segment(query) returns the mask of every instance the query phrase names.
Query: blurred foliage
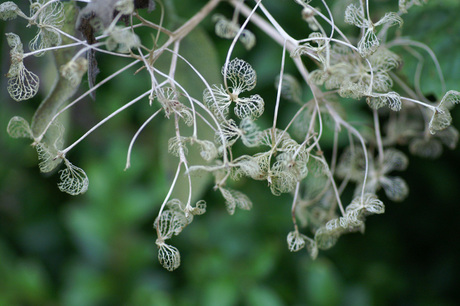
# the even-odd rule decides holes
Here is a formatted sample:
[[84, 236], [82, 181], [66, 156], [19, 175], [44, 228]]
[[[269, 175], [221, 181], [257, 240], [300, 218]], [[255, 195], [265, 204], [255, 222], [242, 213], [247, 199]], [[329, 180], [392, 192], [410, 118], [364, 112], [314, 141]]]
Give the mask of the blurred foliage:
[[[400, 204], [387, 203], [387, 213], [369, 219], [365, 235], [347, 235], [331, 250], [322, 253], [315, 262], [305, 252], [289, 253], [286, 244], [286, 234], [291, 230], [290, 211], [291, 200], [288, 196], [274, 197], [261, 182], [238, 181], [238, 187], [247, 193], [255, 204], [251, 212], [239, 211], [231, 217], [226, 213], [222, 198], [211, 190], [205, 193], [209, 213], [197, 218], [174, 243], [181, 251], [183, 265], [173, 273], [167, 272], [157, 263], [152, 224], [169, 184], [168, 166], [162, 154], [160, 131], [164, 130], [164, 120], [155, 120], [141, 135], [135, 148], [131, 170], [123, 171], [127, 147], [138, 126], [151, 114], [135, 106], [129, 113], [115, 118], [72, 152], [72, 158], [86, 170], [91, 183], [88, 192], [84, 196], [73, 197], [60, 193], [56, 185], [58, 175], [43, 176], [37, 170], [35, 152], [22, 140], [8, 139], [6, 132], [0, 133], [0, 299], [0, 305], [263, 305], [458, 305], [457, 290], [460, 275], [458, 242], [460, 208], [458, 185], [459, 149], [445, 153], [439, 161], [429, 161], [411, 156], [411, 166], [404, 175], [411, 188], [409, 199]], [[415, 9], [405, 18], [404, 34], [428, 44], [439, 57], [449, 89], [460, 90], [460, 43], [459, 2], [452, 0]], [[104, 116], [139, 92], [138, 79], [126, 73], [97, 92], [97, 102], [89, 101], [75, 108], [72, 117], [75, 127], [68, 137], [74, 139]], [[274, 100], [273, 76], [278, 72], [281, 50], [254, 28], [259, 43], [251, 53], [237, 47], [234, 55], [246, 57], [256, 68], [268, 108]], [[14, 114], [30, 118], [41, 97], [19, 105], [5, 96], [5, 78], [1, 78], [3, 96], [0, 117], [1, 128], [4, 132], [8, 121]], [[187, 47], [188, 52], [196, 52], [198, 46], [208, 45], [209, 52], [222, 64], [229, 42], [218, 40], [214, 52], [208, 38], [215, 39], [209, 18], [205, 23], [206, 32], [197, 33], [201, 38]], [[298, 8], [291, 0], [267, 2], [289, 30], [302, 32], [302, 24], [290, 23]], [[427, 57], [422, 86], [424, 93], [437, 95], [440, 90], [433, 68]], [[177, 16], [188, 17], [206, 1], [187, 1], [176, 8]], [[36, 61], [35, 65], [51, 80], [54, 73], [49, 61]], [[106, 62], [100, 57], [101, 77], [122, 63]], [[9, 31], [15, 25], [0, 23], [1, 33]], [[459, 110], [454, 110], [454, 126], [460, 126]], [[394, 1], [378, 1], [382, 8], [391, 8]], [[415, 69], [413, 59], [407, 58], [405, 69]], [[2, 59], [7, 59], [6, 43], [2, 40]], [[2, 74], [6, 73], [8, 61], [2, 60]], [[218, 78], [218, 71], [210, 71], [209, 78]], [[224, 12], [228, 7], [223, 3], [218, 10]], [[291, 113], [288, 106], [285, 111], [287, 116]], [[117, 88], [124, 88], [122, 95]]]

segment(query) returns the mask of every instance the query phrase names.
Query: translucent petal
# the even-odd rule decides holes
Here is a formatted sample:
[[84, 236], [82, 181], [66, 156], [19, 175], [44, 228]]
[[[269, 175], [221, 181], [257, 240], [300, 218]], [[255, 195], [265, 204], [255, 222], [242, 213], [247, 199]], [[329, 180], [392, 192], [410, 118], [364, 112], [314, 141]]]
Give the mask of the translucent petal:
[[26, 120], [21, 117], [17, 116], [11, 118], [8, 124], [7, 129], [8, 134], [13, 138], [28, 138], [33, 139], [33, 136], [32, 131], [29, 124]]
[[368, 28], [365, 33], [365, 34], [358, 43], [358, 51], [361, 55], [363, 57], [367, 57], [371, 55], [376, 51], [380, 44], [378, 37], [377, 37], [372, 28]]
[[[286, 99], [294, 102], [301, 103], [301, 99], [302, 91], [301, 87], [299, 83], [295, 77], [289, 74], [283, 74], [281, 89], [281, 95]], [[280, 79], [279, 76], [276, 79], [275, 84], [275, 88], [278, 88]], [[311, 74], [310, 77], [311, 79]]]
[[229, 62], [226, 72], [225, 69], [225, 65], [222, 69], [222, 73], [225, 78], [229, 81], [233, 90], [233, 94], [237, 95], [242, 92], [251, 90], [255, 87], [256, 83], [256, 73], [252, 66], [243, 60], [236, 58]]
[[48, 130], [43, 139], [43, 141], [35, 145], [38, 155], [39, 163], [39, 167], [40, 171], [45, 173], [49, 172], [53, 170], [61, 163], [62, 159], [58, 157], [59, 155], [59, 151], [62, 147], [64, 142], [64, 127], [57, 122], [53, 122], [53, 123]]
[[[64, 22], [65, 17], [64, 12], [64, 7], [61, 1], [57, 1], [45, 6], [48, 1], [44, 0], [39, 0], [31, 5], [31, 14], [32, 16], [39, 12], [35, 21], [39, 26], [39, 31], [29, 44], [29, 49], [36, 51], [62, 44], [62, 40], [59, 32], [58, 32], [49, 26], [61, 28]], [[36, 56], [41, 56], [46, 52], [41, 52], [36, 54]]]
[[215, 27], [215, 31], [216, 35], [222, 38], [227, 39], [231, 39], [235, 37], [239, 30], [240, 26], [236, 23], [232, 22], [222, 15], [220, 14], [215, 14], [212, 19], [215, 23], [216, 21]]
[[345, 81], [340, 84], [339, 95], [342, 97], [347, 98], [351, 98], [357, 100], [361, 99], [363, 96], [367, 95], [368, 89], [368, 87], [361, 83], [356, 83], [349, 81]]
[[222, 144], [224, 140], [225, 142], [225, 146], [227, 147], [233, 145], [239, 138], [242, 133], [236, 123], [233, 119], [231, 119], [227, 121], [222, 123], [221, 128], [222, 132], [221, 133], [218, 129], [216, 132], [215, 139], [217, 143]]
[[7, 85], [7, 89], [12, 99], [16, 101], [20, 101], [27, 100], [35, 96], [38, 91], [39, 87], [39, 80], [38, 76], [26, 69], [22, 62], [19, 62], [15, 68], [13, 65], [7, 75], [8, 79]]
[[247, 155], [244, 155], [237, 158], [233, 161], [234, 166], [232, 169], [232, 178], [236, 180], [242, 176], [246, 176], [258, 180], [263, 174], [262, 170], [259, 165], [259, 160], [251, 156]]
[[173, 271], [179, 267], [180, 265], [180, 254], [177, 248], [173, 246], [163, 243], [159, 244], [158, 259], [160, 263], [163, 267], [169, 271]]
[[364, 208], [365, 209], [367, 213], [374, 214], [380, 214], [384, 213], [385, 209], [384, 205], [382, 201], [378, 199], [376, 195], [371, 193], [366, 193], [362, 199], [361, 196], [359, 196], [353, 199], [351, 203], [347, 207], [347, 212], [354, 210], [360, 210]]
[[[344, 228], [352, 230], [359, 227], [364, 223], [361, 219], [362, 218], [360, 210], [350, 210], [352, 211], [347, 211], [347, 213], [345, 216], [340, 218], [341, 220], [344, 219], [347, 221], [343, 223], [345, 224], [341, 226], [344, 227]], [[346, 223], [346, 226], [343, 226], [345, 225]]]
[[388, 73], [384, 71], [378, 71], [374, 73], [374, 76], [372, 85], [374, 90], [378, 92], [388, 92], [393, 85], [393, 82]]
[[308, 173], [308, 166], [307, 168], [309, 158], [309, 154], [305, 151], [296, 151], [292, 150], [294, 151], [290, 151], [278, 154], [276, 158], [277, 161], [272, 165], [272, 170], [278, 172], [278, 173], [283, 172], [289, 172], [294, 176], [296, 181], [300, 181], [306, 177]]
[[255, 46], [256, 42], [256, 38], [254, 34], [250, 31], [246, 29], [244, 29], [239, 37], [239, 41], [242, 43], [246, 50], [250, 50]]
[[302, 44], [300, 45], [299, 45], [292, 51], [290, 55], [292, 58], [299, 57], [303, 55], [309, 55], [314, 54], [315, 50], [310, 44]]
[[181, 151], [185, 155], [189, 154], [188, 153], [188, 149], [185, 144], [185, 143], [187, 139], [186, 137], [180, 136], [181, 137], [174, 136], [168, 140], [168, 152], [177, 157], [181, 157]]
[[325, 37], [322, 33], [318, 32], [314, 32], [310, 33], [308, 38], [311, 39], [311, 42], [316, 43], [318, 46], [318, 52], [324, 45], [325, 47], [326, 42]]
[[367, 104], [373, 109], [379, 109], [387, 105], [387, 102], [385, 98], [382, 99], [381, 97], [368, 97], [366, 100]]
[[315, 240], [309, 238], [305, 236], [306, 242], [306, 248], [310, 256], [313, 260], [317, 258], [318, 252], [318, 248]]
[[401, 13], [407, 13], [407, 11], [411, 6], [416, 5], [422, 5], [422, 4], [427, 2], [427, 0], [399, 0], [399, 9]]
[[199, 144], [201, 148], [200, 154], [203, 159], [207, 161], [210, 161], [217, 157], [217, 149], [213, 142], [206, 140], [193, 139], [192, 142], [195, 142]]
[[401, 17], [396, 13], [392, 12], [387, 12], [376, 24], [375, 22], [374, 26], [379, 26], [385, 24], [388, 26], [399, 25], [400, 28], [403, 24], [403, 21]]
[[158, 101], [159, 101], [165, 112], [165, 117], [169, 118], [171, 114], [176, 114], [182, 119], [183, 119], [185, 124], [189, 126], [193, 125], [193, 118], [192, 114], [188, 108], [183, 104], [179, 100], [179, 92], [171, 87], [161, 87], [156, 90], [156, 97]]
[[63, 170], [59, 170], [61, 183], [58, 183], [58, 188], [63, 192], [65, 192], [71, 195], [76, 195], [85, 193], [87, 190], [89, 185], [89, 181], [87, 176], [85, 172], [81, 168], [77, 167], [72, 164], [66, 159], [64, 159], [65, 164], [67, 169]]
[[212, 85], [210, 92], [206, 87], [203, 93], [203, 99], [206, 105], [212, 112], [218, 116], [218, 118], [222, 118], [222, 116], [226, 116], [228, 113], [228, 109], [232, 101], [230, 96], [224, 88], [223, 85]]
[[325, 229], [330, 232], [337, 231], [338, 229], [338, 231], [342, 230], [339, 228], [342, 227], [341, 220], [339, 218], [335, 218], [328, 221], [325, 225]]
[[390, 200], [397, 202], [403, 201], [407, 196], [409, 192], [409, 189], [406, 182], [401, 178], [399, 177], [395, 177], [385, 176], [380, 179], [380, 183], [385, 192], [385, 193]]
[[199, 200], [196, 204], [195, 206], [191, 211], [192, 214], [195, 215], [201, 215], [205, 213], [206, 211], [206, 202], [203, 200]]
[[279, 195], [290, 192], [294, 190], [298, 181], [297, 177], [294, 173], [287, 171], [281, 171], [283, 170], [276, 171], [276, 170], [271, 172], [267, 180], [269, 181], [270, 189], [273, 194], [278, 196]]
[[380, 97], [386, 99], [386, 103], [390, 109], [394, 111], [398, 111], [401, 110], [401, 96], [396, 92], [392, 91], [390, 92], [385, 94]]
[[348, 5], [345, 11], [345, 21], [346, 23], [354, 25], [360, 28], [367, 28], [369, 27], [369, 23], [367, 19], [365, 19], [362, 10], [353, 4], [349, 4], [351, 5]]
[[439, 104], [439, 107], [444, 107], [448, 109], [450, 109], [456, 104], [460, 103], [460, 92], [452, 90], [450, 90], [445, 94]]
[[359, 182], [361, 181], [364, 175], [365, 166], [364, 153], [362, 149], [358, 147], [347, 147], [342, 154], [339, 160], [338, 167], [337, 165], [336, 173], [339, 178], [343, 178], [350, 177], [352, 181]]
[[[41, 28], [34, 38], [29, 42], [29, 50], [37, 51], [52, 47], [61, 45], [62, 39], [60, 33], [51, 28]], [[33, 54], [38, 57], [44, 55], [47, 51], [43, 51]]]
[[389, 50], [382, 45], [376, 52], [369, 57], [370, 62], [374, 71], [377, 72], [377, 71], [382, 72], [387, 72], [395, 68], [399, 67], [401, 62], [401, 58], [395, 53]]
[[166, 205], [170, 210], [176, 211], [181, 213], [182, 215], [185, 208], [186, 206], [178, 199], [174, 198], [174, 199], [169, 200]]
[[236, 207], [241, 208], [239, 209], [250, 210], [252, 207], [252, 203], [248, 197], [244, 194], [242, 192], [227, 188], [219, 187], [219, 189], [221, 192], [226, 201], [226, 208], [229, 214], [233, 215]]
[[441, 106], [436, 108], [433, 114], [429, 123], [429, 129], [431, 134], [435, 134], [438, 131], [440, 131], [445, 129], [451, 125], [452, 121], [452, 117], [449, 110], [445, 107]]
[[337, 242], [342, 232], [338, 231], [334, 231], [332, 232], [327, 230], [323, 227], [322, 227], [317, 230], [315, 234], [315, 238], [316, 244], [318, 249], [326, 250], [329, 249], [334, 246]]
[[42, 144], [37, 144], [35, 147], [37, 151], [39, 162], [39, 168], [41, 172], [45, 173], [49, 172], [53, 170], [61, 163], [62, 159], [58, 158], [56, 158], [58, 151], [55, 149], [46, 145], [47, 144], [40, 143]]
[[258, 125], [250, 118], [248, 117], [243, 119], [240, 123], [241, 139], [244, 145], [248, 147], [255, 147], [259, 145], [261, 141], [262, 134], [259, 129]]
[[[240, 29], [240, 25], [226, 18], [220, 14], [215, 14], [212, 20], [216, 22], [215, 27], [215, 31], [216, 35], [222, 38], [229, 39], [233, 39], [238, 33]], [[238, 39], [248, 51], [255, 45], [256, 41], [255, 35], [251, 31], [244, 29], [241, 33]]]
[[263, 180], [267, 179], [268, 174], [270, 165], [269, 160], [270, 152], [263, 152], [259, 153], [255, 153], [254, 158], [257, 162], [258, 166], [260, 169], [260, 176], [258, 177], [253, 177], [253, 179], [259, 180]]
[[241, 119], [248, 118], [255, 119], [259, 117], [263, 114], [264, 110], [264, 101], [262, 97], [256, 94], [257, 95], [252, 95], [248, 98], [239, 98], [235, 101], [236, 105], [234, 109], [235, 114]]
[[18, 35], [13, 33], [6, 33], [5, 35], [7, 38], [7, 42], [9, 46], [11, 49], [10, 53], [11, 57], [12, 65], [19, 62], [22, 62], [23, 52], [23, 45]]
[[58, 1], [48, 4], [49, 0], [39, 0], [35, 2], [30, 6], [30, 14], [34, 15], [39, 12], [35, 22], [42, 27], [47, 25], [51, 25], [56, 27], [60, 27], [63, 25], [65, 17], [64, 14], [64, 6], [62, 2]]
[[426, 158], [438, 158], [442, 154], [443, 150], [442, 145], [440, 141], [431, 137], [427, 139], [423, 138], [413, 138], [409, 144], [409, 149], [411, 154]]
[[292, 231], [288, 233], [287, 238], [287, 242], [289, 250], [289, 251], [294, 252], [296, 252], [300, 250], [305, 247], [305, 243], [306, 244], [302, 234], [301, 234], [297, 231]]
[[22, 17], [26, 17], [25, 15], [19, 8], [16, 4], [11, 1], [7, 1], [0, 4], [0, 19], [5, 21], [15, 19], [18, 15]]
[[317, 70], [312, 71], [309, 76], [310, 80], [312, 80], [315, 84], [319, 86], [323, 85], [326, 80], [328, 79], [328, 75], [324, 70], [320, 69], [315, 69]]
[[434, 112], [430, 121], [429, 126], [431, 134], [435, 134], [438, 131], [444, 130], [446, 128], [451, 125], [452, 119], [451, 115], [449, 110], [456, 104], [460, 103], [460, 92], [452, 90], [446, 93], [443, 97], [438, 106]]
[[315, 177], [328, 176], [329, 176], [330, 173], [329, 166], [326, 161], [322, 158], [312, 154], [310, 154], [309, 157], [307, 167], [309, 172], [313, 174]]
[[178, 209], [168, 209], [163, 211], [159, 217], [158, 216], [154, 223], [154, 228], [156, 228], [159, 236], [158, 238], [163, 241], [169, 239], [174, 235], [180, 234], [185, 227], [190, 223], [191, 219], [186, 218], [185, 214], [182, 210]]
[[459, 133], [457, 129], [452, 126], [450, 126], [444, 130], [437, 133], [436, 137], [441, 140], [444, 145], [453, 150], [457, 145], [459, 137]]
[[261, 142], [262, 144], [271, 148], [273, 145], [279, 142], [283, 142], [284, 140], [291, 139], [290, 134], [280, 129], [275, 129], [275, 131], [274, 132], [272, 128], [269, 128], [262, 131], [262, 138]]
[[407, 157], [404, 153], [400, 151], [395, 149], [390, 148], [385, 150], [384, 154], [384, 158], [381, 172], [384, 174], [390, 173], [390, 172], [395, 170], [400, 171], [404, 171], [407, 167], [409, 162]]

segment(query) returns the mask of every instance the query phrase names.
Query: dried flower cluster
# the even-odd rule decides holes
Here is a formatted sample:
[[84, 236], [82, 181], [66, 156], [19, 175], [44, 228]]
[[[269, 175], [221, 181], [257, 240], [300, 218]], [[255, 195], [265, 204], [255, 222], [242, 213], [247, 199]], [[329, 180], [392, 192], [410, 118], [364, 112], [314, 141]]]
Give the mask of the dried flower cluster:
[[[431, 102], [396, 75], [405, 58], [394, 50], [396, 46], [420, 46], [389, 32], [392, 26], [403, 27], [403, 17], [412, 6], [424, 4], [419, 0], [399, 0], [399, 11], [385, 13], [377, 22], [371, 19], [369, 1], [355, 1], [347, 7], [343, 16], [333, 16], [325, 1], [294, 0], [299, 6], [299, 17], [304, 20], [309, 35], [301, 40], [291, 37], [261, 1], [250, 2], [229, 0], [234, 9], [233, 16], [211, 15], [221, 0], [211, 0], [177, 30], [163, 27], [163, 14], [159, 20], [148, 20], [138, 11], [145, 8], [150, 11], [157, 9], [153, 1], [115, 0], [94, 0], [79, 12], [76, 1], [39, 0], [30, 2], [30, 15], [25, 14], [11, 0], [0, 4], [0, 18], [4, 20], [25, 19], [30, 27], [37, 27], [37, 34], [29, 43], [29, 53], [25, 53], [20, 37], [13, 33], [6, 33], [12, 63], [8, 72], [8, 91], [12, 99], [22, 102], [35, 96], [39, 87], [39, 77], [25, 68], [23, 60], [30, 55], [40, 56], [48, 52], [53, 52], [60, 73], [53, 91], [37, 110], [30, 124], [19, 116], [11, 118], [7, 131], [14, 138], [29, 138], [37, 151], [40, 171], [49, 173], [63, 162], [65, 169], [60, 171], [59, 189], [72, 195], [82, 194], [89, 188], [89, 181], [83, 169], [73, 165], [66, 155], [101, 125], [136, 103], [144, 103], [151, 115], [134, 136], [128, 149], [126, 168], [131, 165], [131, 152], [137, 136], [151, 121], [163, 113], [165, 118], [174, 122], [174, 136], [168, 142], [168, 152], [178, 158], [177, 169], [154, 224], [159, 262], [168, 270], [172, 271], [180, 266], [180, 250], [165, 242], [178, 234], [197, 216], [206, 213], [206, 204], [202, 199], [192, 206], [194, 174], [205, 173], [214, 176], [214, 190], [219, 191], [228, 213], [232, 215], [237, 209], [250, 210], [253, 204], [248, 196], [232, 187], [232, 180], [249, 179], [265, 181], [274, 196], [286, 193], [292, 194], [292, 215], [293, 229], [287, 236], [288, 249], [293, 252], [305, 248], [312, 258], [316, 258], [319, 250], [330, 249], [344, 233], [364, 231], [366, 216], [385, 213], [385, 206], [377, 195], [382, 191], [391, 201], [403, 201], [409, 193], [408, 183], [393, 172], [406, 170], [409, 158], [394, 146], [407, 144], [412, 154], [432, 158], [440, 156], [444, 146], [453, 149], [458, 142], [458, 131], [452, 125], [451, 108], [460, 102], [460, 93], [451, 89], [436, 103]], [[98, 88], [132, 67], [147, 71], [150, 79], [140, 81], [148, 84], [150, 88], [109, 115], [68, 146], [64, 146], [64, 129], [60, 121], [60, 115], [88, 96], [93, 96]], [[222, 83], [212, 85], [180, 52], [180, 43], [199, 23], [212, 16], [216, 37], [231, 40], [226, 61], [222, 65]], [[277, 97], [267, 97], [257, 89], [257, 71], [245, 60], [232, 56], [233, 49], [240, 43], [249, 52], [265, 52], [257, 49], [255, 35], [247, 28], [248, 24], [259, 29], [280, 45], [283, 51], [280, 60], [280, 74], [272, 76], [278, 92]], [[98, 69], [95, 53], [130, 59], [131, 63], [102, 80], [96, 80]], [[190, 66], [203, 86], [203, 96], [191, 96], [189, 88], [177, 81], [176, 76], [182, 72], [175, 69], [180, 60]], [[346, 104], [358, 103], [367, 108], [373, 124], [371, 131], [349, 122]], [[287, 102], [297, 106], [297, 111], [286, 125], [280, 126], [278, 118]], [[357, 37], [347, 36], [335, 25], [334, 18], [340, 18], [360, 33]], [[332, 153], [323, 151], [325, 130], [333, 134]], [[86, 74], [88, 78], [89, 90], [77, 97], [72, 97]], [[203, 161], [199, 164], [191, 163], [188, 153], [191, 147], [198, 149]], [[171, 199], [174, 189], [188, 189], [188, 199]], [[156, 64], [166, 53], [170, 69], [162, 70]], [[153, 33], [149, 40], [141, 39], [138, 29], [150, 29]], [[272, 126], [264, 127], [257, 120], [264, 116], [274, 119]], [[343, 195], [346, 189], [353, 189], [354, 197], [348, 205]], [[285, 72], [285, 62], [291, 60], [298, 71]], [[205, 126], [214, 134], [210, 137], [204, 137], [200, 127]], [[186, 187], [177, 183], [180, 175], [187, 177]], [[316, 63], [316, 69], [308, 71], [305, 63]], [[346, 145], [339, 145], [339, 138], [346, 139]]]

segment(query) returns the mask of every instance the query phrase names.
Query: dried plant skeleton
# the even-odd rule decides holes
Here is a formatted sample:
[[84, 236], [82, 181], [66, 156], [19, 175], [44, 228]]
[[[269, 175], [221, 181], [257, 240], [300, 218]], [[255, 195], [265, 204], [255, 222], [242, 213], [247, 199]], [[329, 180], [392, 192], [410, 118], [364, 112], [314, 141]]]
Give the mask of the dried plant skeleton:
[[[297, 39], [277, 22], [276, 12], [268, 10], [262, 1], [228, 0], [234, 10], [228, 14], [216, 14], [215, 9], [223, 0], [211, 0], [178, 28], [165, 28], [163, 20], [168, 11], [152, 0], [103, 0], [83, 1], [31, 0], [29, 12], [22, 10], [12, 1], [0, 3], [0, 19], [36, 28], [36, 36], [24, 46], [18, 33], [5, 33], [11, 52], [7, 91], [13, 100], [21, 102], [35, 97], [40, 87], [39, 73], [28, 70], [24, 64], [26, 57], [53, 54], [59, 72], [53, 92], [42, 103], [30, 123], [19, 115], [12, 118], [6, 130], [12, 138], [29, 138], [38, 153], [40, 170], [47, 173], [61, 166], [59, 189], [72, 195], [83, 194], [90, 186], [91, 177], [68, 160], [70, 153], [96, 129], [134, 104], [152, 113], [133, 138], [128, 149], [126, 168], [132, 165], [131, 152], [138, 135], [152, 120], [172, 120], [174, 137], [169, 140], [167, 151], [177, 158], [177, 169], [154, 222], [159, 261], [169, 272], [179, 267], [181, 259], [179, 249], [165, 242], [177, 235], [199, 215], [206, 213], [206, 202], [191, 203], [198, 195], [191, 186], [197, 171], [214, 177], [214, 190], [219, 193], [227, 211], [230, 215], [258, 204], [232, 185], [232, 181], [241, 179], [265, 181], [274, 197], [287, 192], [292, 195], [292, 214], [293, 230], [287, 234], [288, 249], [293, 252], [306, 248], [312, 258], [318, 257], [318, 251], [331, 248], [342, 234], [365, 230], [366, 216], [385, 213], [385, 206], [378, 193], [393, 201], [402, 201], [408, 196], [409, 184], [394, 172], [406, 170], [409, 158], [394, 146], [407, 143], [411, 153], [425, 157], [439, 157], [443, 147], [454, 148], [458, 140], [458, 131], [452, 125], [451, 109], [460, 102], [460, 92], [451, 89], [434, 104], [397, 76], [405, 57], [394, 47], [412, 44], [409, 40], [399, 38], [395, 27], [404, 27], [404, 18], [413, 6], [423, 5], [425, 1], [401, 0], [394, 10], [376, 18], [368, 1], [350, 1], [343, 15], [333, 16], [325, 0], [291, 0], [298, 8], [298, 17], [303, 19], [305, 38]], [[150, 78], [138, 80], [150, 88], [124, 104], [78, 138], [66, 146], [64, 128], [59, 117], [78, 103], [85, 103], [103, 85], [132, 67], [147, 74]], [[181, 54], [181, 43], [204, 19], [214, 22], [214, 40], [226, 39], [229, 46], [226, 60], [221, 63], [221, 82], [210, 82]], [[259, 52], [255, 33], [261, 33], [276, 42], [282, 52], [279, 74], [262, 77], [272, 78], [278, 95], [268, 96], [257, 87], [258, 72], [255, 65], [233, 55], [234, 47], [242, 48], [243, 54]], [[97, 59], [115, 55], [131, 62], [104, 79], [97, 79], [98, 66]], [[203, 93], [197, 96], [190, 94], [192, 90], [178, 80], [181, 71], [176, 69], [178, 62], [185, 62], [194, 72], [196, 80], [203, 85]], [[367, 107], [372, 132], [350, 122], [347, 105], [353, 103]], [[293, 102], [297, 110], [289, 120], [278, 120], [287, 104]], [[186, 199], [175, 199], [172, 195], [176, 189], [188, 190]], [[201, 163], [192, 162], [188, 151], [198, 149]], [[84, 93], [74, 96], [82, 84], [90, 84]], [[349, 204], [344, 191], [352, 189], [354, 197]], [[209, 138], [201, 130], [203, 126], [212, 131]], [[341, 19], [346, 29], [339, 28], [334, 21]], [[180, 175], [186, 177], [186, 186], [178, 183]], [[296, 70], [284, 71], [289, 61]], [[439, 71], [439, 81], [443, 87], [443, 72]], [[140, 33], [147, 30], [152, 34], [147, 37]], [[348, 138], [345, 146], [338, 138]], [[326, 131], [334, 137], [324, 138]]]

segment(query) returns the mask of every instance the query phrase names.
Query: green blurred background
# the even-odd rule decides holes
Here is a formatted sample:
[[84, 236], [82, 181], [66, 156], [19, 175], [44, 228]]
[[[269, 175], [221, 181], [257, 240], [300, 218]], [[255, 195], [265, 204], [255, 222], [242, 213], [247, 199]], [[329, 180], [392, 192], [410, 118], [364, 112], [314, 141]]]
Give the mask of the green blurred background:
[[[251, 211], [237, 211], [233, 217], [227, 214], [221, 197], [203, 180], [202, 193], [208, 204], [208, 213], [199, 217], [171, 242], [182, 252], [182, 266], [174, 272], [168, 272], [159, 265], [152, 224], [169, 186], [169, 175], [174, 164], [164, 155], [166, 120], [157, 117], [142, 133], [134, 149], [131, 170], [123, 171], [129, 141], [140, 125], [152, 112], [145, 101], [112, 120], [69, 153], [72, 162], [87, 172], [91, 186], [86, 194], [74, 197], [58, 192], [58, 174], [44, 175], [39, 173], [35, 152], [25, 140], [10, 139], [5, 132], [8, 121], [14, 114], [29, 119], [51, 85], [55, 73], [50, 56], [25, 62], [32, 71], [41, 71], [42, 87], [38, 97], [30, 101], [16, 103], [7, 96], [5, 75], [9, 65], [7, 44], [2, 40], [0, 143], [0, 305], [343, 305], [458, 305], [460, 221], [459, 176], [460, 149], [445, 152], [438, 161], [411, 157], [408, 171], [402, 174], [410, 186], [410, 196], [402, 203], [392, 203], [385, 199], [386, 211], [384, 215], [369, 218], [365, 234], [344, 235], [333, 249], [321, 253], [313, 262], [306, 252], [290, 253], [286, 245], [286, 236], [292, 226], [289, 215], [291, 202], [290, 196], [273, 197], [263, 182], [239, 181], [233, 187], [246, 191], [255, 204]], [[422, 41], [431, 47], [439, 57], [449, 89], [460, 90], [460, 2], [452, 0], [416, 8], [404, 17], [405, 23], [402, 35]], [[105, 116], [149, 86], [145, 74], [134, 76], [128, 72], [97, 91], [97, 101], [87, 100], [73, 110], [71, 117], [73, 127], [69, 132], [68, 139], [75, 139]], [[204, 70], [208, 79], [219, 81], [219, 67], [223, 62], [230, 42], [215, 38], [209, 17], [201, 29], [181, 45], [181, 53]], [[267, 110], [272, 108], [275, 94], [273, 81], [280, 67], [281, 49], [250, 25], [259, 42], [250, 53], [238, 46], [233, 55], [245, 58], [258, 72], [258, 92], [265, 98]], [[299, 16], [298, 6], [292, 1], [280, 0], [263, 2], [295, 38], [309, 33]], [[427, 59], [422, 85], [423, 92], [433, 97], [442, 94], [432, 66]], [[189, 16], [207, 2], [201, 1], [176, 1], [174, 23]], [[388, 9], [396, 10], [397, 1], [371, 1], [371, 8], [377, 17]], [[33, 34], [23, 23], [1, 22], [0, 31]], [[101, 78], [123, 63], [100, 55]], [[416, 62], [408, 56], [401, 73], [411, 74]], [[188, 83], [190, 71], [179, 66], [181, 81], [194, 88], [195, 83]], [[281, 124], [286, 121], [292, 110], [288, 105], [281, 113]], [[454, 126], [460, 127], [460, 110], [453, 110]], [[230, 18], [230, 6], [223, 4], [217, 10]], [[287, 71], [293, 73], [292, 64], [288, 60]], [[333, 9], [344, 12], [338, 3]]]

